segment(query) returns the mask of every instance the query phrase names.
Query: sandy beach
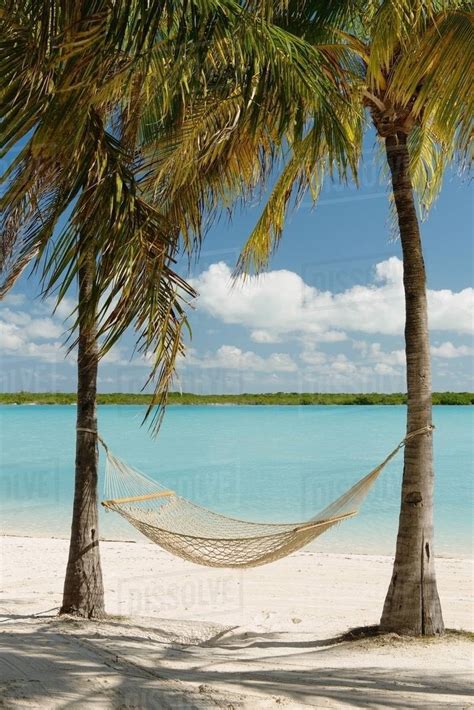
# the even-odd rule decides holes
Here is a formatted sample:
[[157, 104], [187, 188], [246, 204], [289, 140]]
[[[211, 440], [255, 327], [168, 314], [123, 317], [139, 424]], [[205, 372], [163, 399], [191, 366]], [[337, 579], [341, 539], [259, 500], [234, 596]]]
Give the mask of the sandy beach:
[[[470, 677], [473, 667], [473, 644], [466, 633], [450, 633], [442, 639], [410, 640], [393, 635], [351, 640], [344, 636], [352, 628], [377, 624], [391, 572], [391, 557], [342, 554], [305, 551], [265, 567], [242, 571], [199, 568], [175, 558], [148, 543], [102, 542], [101, 546], [108, 619], [99, 623], [57, 618], [68, 548], [66, 539], [3, 537], [1, 541], [2, 563], [1, 640], [2, 707], [78, 708], [186, 708], [245, 707], [398, 708], [470, 708]], [[473, 631], [472, 596], [474, 578], [472, 561], [440, 557], [437, 568], [446, 626], [450, 629]]]

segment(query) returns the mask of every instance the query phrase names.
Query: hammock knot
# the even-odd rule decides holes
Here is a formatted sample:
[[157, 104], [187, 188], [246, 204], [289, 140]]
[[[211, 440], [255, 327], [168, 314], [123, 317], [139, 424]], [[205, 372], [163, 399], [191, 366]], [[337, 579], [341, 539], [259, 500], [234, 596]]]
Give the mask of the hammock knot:
[[432, 432], [435, 428], [434, 424], [429, 424], [424, 427], [420, 428], [408, 433], [401, 443], [400, 442], [400, 447], [404, 446], [408, 441], [422, 434], [428, 433]]

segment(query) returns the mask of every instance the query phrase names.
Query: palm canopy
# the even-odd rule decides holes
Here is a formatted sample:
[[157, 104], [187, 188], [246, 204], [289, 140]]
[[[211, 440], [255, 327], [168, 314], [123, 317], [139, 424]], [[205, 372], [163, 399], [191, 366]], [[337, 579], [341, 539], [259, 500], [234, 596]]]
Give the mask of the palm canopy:
[[325, 175], [345, 180], [352, 176], [357, 181], [358, 164], [361, 158], [364, 129], [372, 122], [380, 140], [400, 132], [406, 134], [410, 154], [412, 182], [422, 211], [426, 212], [438, 194], [446, 166], [454, 160], [466, 167], [471, 148], [474, 95], [470, 59], [474, 42], [473, 21], [469, 3], [463, 0], [374, 0], [363, 3], [352, 2], [326, 3], [315, 0], [309, 3], [295, 2], [273, 8], [272, 21], [307, 41], [315, 43], [337, 68], [334, 73], [343, 79], [343, 101], [334, 108], [338, 118], [336, 124], [320, 102], [313, 114], [307, 113], [306, 131], [288, 137], [286, 160], [259, 220], [243, 250], [238, 266], [240, 272], [264, 269], [281, 237], [287, 210], [292, 197], [298, 198], [306, 189], [316, 201]]
[[283, 139], [292, 141], [303, 132], [308, 115], [324, 107], [340, 146], [351, 137], [342, 121], [345, 85], [333, 56], [271, 23], [267, 12], [247, 8], [232, 0], [198, 0], [173, 2], [102, 0], [86, 3], [65, 3], [54, 0], [3, 1], [0, 5], [0, 152], [10, 160], [2, 175], [1, 214], [1, 294], [6, 292], [30, 263], [41, 267], [44, 294], [55, 291], [60, 301], [76, 277], [86, 253], [93, 253], [96, 264], [92, 310], [82, 317], [97, 318], [104, 353], [131, 324], [137, 329], [141, 350], [153, 353], [158, 392], [165, 396], [177, 354], [181, 351], [186, 302], [195, 293], [173, 268], [181, 234], [188, 249], [198, 243], [214, 210], [227, 199], [231, 204], [242, 189], [252, 190], [267, 172]]

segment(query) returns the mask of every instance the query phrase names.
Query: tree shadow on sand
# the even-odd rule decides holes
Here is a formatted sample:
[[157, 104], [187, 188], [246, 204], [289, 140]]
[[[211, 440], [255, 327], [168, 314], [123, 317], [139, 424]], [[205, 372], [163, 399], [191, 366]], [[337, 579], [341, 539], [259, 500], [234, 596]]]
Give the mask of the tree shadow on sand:
[[[168, 641], [184, 622], [177, 622], [173, 633], [173, 621], [135, 624], [106, 620], [105, 625], [92, 622], [67, 623], [60, 620], [32, 618], [28, 621], [15, 620], [1, 627], [0, 677], [3, 700], [7, 707], [29, 703], [39, 707], [172, 708], [269, 707], [283, 699], [299, 706], [307, 704], [326, 707], [381, 708], [409, 708], [464, 707], [468, 705], [471, 691], [468, 679], [459, 673], [440, 673], [437, 669], [420, 671], [360, 666], [365, 649], [358, 648], [356, 665], [333, 666], [333, 649], [352, 644], [355, 650], [360, 642], [344, 640], [340, 637], [299, 641], [276, 634], [216, 634], [204, 642], [187, 644]], [[280, 655], [257, 654], [258, 649], [277, 648]]]

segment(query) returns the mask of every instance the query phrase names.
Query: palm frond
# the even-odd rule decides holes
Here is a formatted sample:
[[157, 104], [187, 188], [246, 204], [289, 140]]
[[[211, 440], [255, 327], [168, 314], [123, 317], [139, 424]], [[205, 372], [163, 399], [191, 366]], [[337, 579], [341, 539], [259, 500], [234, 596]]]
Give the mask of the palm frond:
[[438, 15], [428, 29], [418, 38], [412, 40], [411, 50], [404, 55], [397, 64], [393, 74], [388, 95], [392, 101], [405, 105], [412, 102], [412, 112], [414, 117], [427, 124], [440, 142], [449, 147], [455, 140], [458, 149], [467, 151], [472, 137], [472, 117], [474, 109], [474, 89], [472, 55], [472, 49], [474, 45], [474, 16], [466, 11], [457, 10]]
[[[292, 145], [290, 157], [271, 192], [258, 222], [242, 250], [236, 269], [236, 274], [262, 271], [268, 264], [282, 237], [287, 211], [292, 199], [296, 207], [308, 189], [314, 204], [318, 199], [325, 175], [337, 175], [338, 179], [345, 180], [351, 175], [356, 180], [360, 156], [363, 119], [362, 106], [357, 110], [346, 113], [345, 121], [335, 125], [332, 121], [328, 121], [324, 111], [315, 115], [312, 127], [303, 138]], [[338, 129], [342, 123], [345, 127], [345, 134], [341, 136]], [[351, 150], [347, 151], [348, 142], [351, 146]]]

